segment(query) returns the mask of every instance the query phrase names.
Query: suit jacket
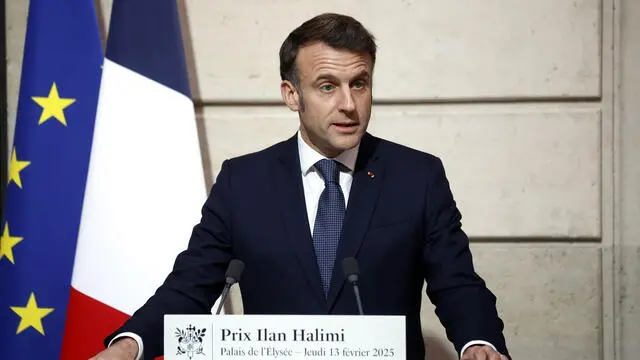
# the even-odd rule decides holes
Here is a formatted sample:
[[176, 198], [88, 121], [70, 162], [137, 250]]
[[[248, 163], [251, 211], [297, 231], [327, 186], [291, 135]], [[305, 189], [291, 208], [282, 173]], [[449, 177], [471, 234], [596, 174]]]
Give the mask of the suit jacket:
[[360, 290], [365, 313], [370, 315], [389, 314], [406, 316], [407, 359], [424, 359], [425, 352], [420, 317], [423, 284], [427, 280], [427, 294], [436, 307], [436, 312], [457, 352], [470, 340], [490, 341], [502, 354], [507, 354], [502, 324], [495, 307], [496, 299], [474, 270], [468, 239], [461, 227], [461, 216], [456, 206], [441, 162], [437, 157], [365, 134], [361, 143], [353, 175], [353, 181], [328, 298], [324, 296], [306, 213], [296, 136], [261, 151], [224, 161], [217, 179], [203, 208], [201, 222], [194, 227], [188, 248], [177, 257], [173, 270], [159, 289], [123, 326], [106, 339], [105, 344], [116, 334], [126, 331], [137, 333], [143, 338], [145, 359], [163, 354], [163, 314], [209, 313], [224, 285], [224, 276], [228, 263], [235, 257], [246, 263], [240, 286], [245, 314], [357, 314], [357, 304], [342, 272], [341, 260], [352, 255], [358, 260], [360, 271]]

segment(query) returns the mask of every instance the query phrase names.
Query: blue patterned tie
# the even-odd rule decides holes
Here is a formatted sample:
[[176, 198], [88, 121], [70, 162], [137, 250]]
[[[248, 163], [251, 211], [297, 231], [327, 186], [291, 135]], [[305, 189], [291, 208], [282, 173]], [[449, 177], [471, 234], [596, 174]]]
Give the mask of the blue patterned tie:
[[325, 188], [321, 194], [318, 205], [313, 234], [313, 240], [316, 256], [326, 296], [328, 293], [339, 240], [340, 240], [342, 226], [345, 210], [345, 203], [344, 196], [339, 183], [339, 172], [340, 164], [334, 160], [324, 159], [317, 162], [315, 166], [324, 178], [325, 184]]

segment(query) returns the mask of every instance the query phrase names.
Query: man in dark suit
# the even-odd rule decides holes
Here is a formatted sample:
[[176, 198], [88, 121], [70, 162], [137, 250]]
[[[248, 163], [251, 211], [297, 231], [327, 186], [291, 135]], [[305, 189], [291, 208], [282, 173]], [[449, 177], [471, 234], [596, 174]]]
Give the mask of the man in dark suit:
[[371, 111], [373, 75], [376, 53], [374, 38], [361, 24], [351, 17], [336, 14], [323, 14], [307, 21], [289, 35], [280, 49], [281, 93], [287, 107], [299, 114], [300, 128], [296, 135], [264, 150], [225, 161], [203, 209], [201, 222], [194, 228], [188, 249], [177, 257], [174, 268], [158, 291], [124, 325], [104, 341], [109, 347], [94, 359], [127, 359], [152, 358], [163, 353], [163, 315], [171, 313], [208, 313], [222, 291], [226, 269], [231, 259], [238, 258], [247, 264], [240, 284], [245, 314], [357, 314], [356, 300], [348, 288], [340, 264], [345, 257], [356, 257], [361, 270], [360, 289], [366, 313], [406, 315], [407, 359], [423, 359], [425, 354], [420, 318], [423, 283], [427, 280], [427, 293], [450, 340], [464, 359], [505, 359], [508, 353], [502, 332], [503, 324], [496, 311], [495, 298], [474, 270], [468, 239], [461, 227], [461, 216], [454, 201], [441, 161], [434, 156], [377, 138], [366, 132]]

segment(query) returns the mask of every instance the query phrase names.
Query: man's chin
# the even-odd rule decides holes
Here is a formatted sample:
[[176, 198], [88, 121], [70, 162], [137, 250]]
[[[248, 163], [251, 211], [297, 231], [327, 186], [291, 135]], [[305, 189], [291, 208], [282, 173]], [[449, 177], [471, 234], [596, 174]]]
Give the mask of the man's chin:
[[354, 134], [347, 136], [342, 136], [332, 143], [333, 148], [337, 150], [344, 151], [354, 148], [359, 145], [362, 137], [360, 134]]

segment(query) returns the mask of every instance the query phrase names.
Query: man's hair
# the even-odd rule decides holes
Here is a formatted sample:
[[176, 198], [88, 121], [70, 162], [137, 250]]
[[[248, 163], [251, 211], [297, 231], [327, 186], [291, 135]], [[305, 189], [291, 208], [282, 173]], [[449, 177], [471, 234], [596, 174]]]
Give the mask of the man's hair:
[[280, 58], [280, 71], [281, 79], [291, 81], [295, 87], [299, 89], [299, 81], [295, 62], [300, 48], [312, 42], [322, 42], [334, 48], [356, 52], [367, 53], [371, 56], [372, 64], [375, 64], [377, 46], [374, 37], [360, 22], [349, 16], [333, 13], [324, 13], [308, 20], [292, 31], [282, 44], [279, 54]]

